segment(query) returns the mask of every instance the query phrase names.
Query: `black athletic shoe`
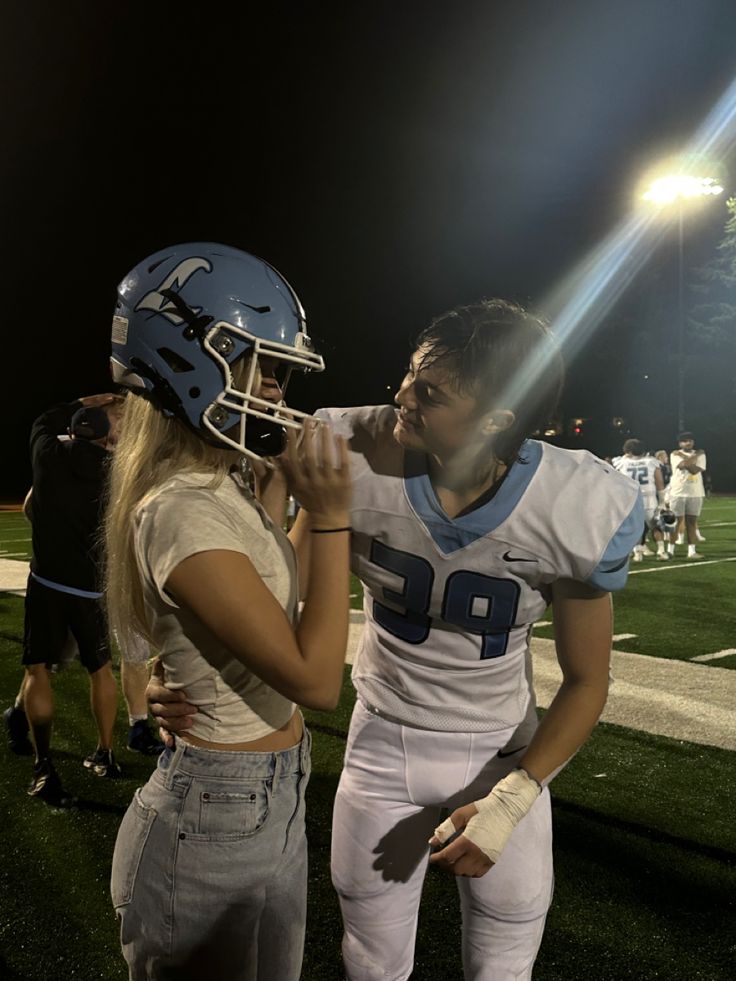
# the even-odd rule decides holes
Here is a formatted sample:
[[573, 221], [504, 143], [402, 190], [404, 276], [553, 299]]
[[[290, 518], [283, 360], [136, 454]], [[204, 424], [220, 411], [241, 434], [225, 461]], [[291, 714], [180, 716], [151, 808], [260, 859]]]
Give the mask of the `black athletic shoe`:
[[149, 756], [157, 756], [164, 750], [164, 744], [154, 734], [145, 720], [139, 720], [132, 725], [129, 729], [127, 744], [129, 750]]
[[34, 750], [28, 735], [29, 731], [29, 726], [26, 715], [23, 709], [12, 706], [3, 712], [3, 717], [8, 737], [8, 744], [12, 752], [18, 755], [33, 755]]
[[59, 777], [50, 760], [45, 759], [34, 766], [33, 778], [26, 792], [31, 796], [39, 798], [49, 805], [57, 807], [70, 807], [73, 803], [73, 798], [64, 791]]
[[85, 758], [83, 762], [85, 767], [97, 776], [111, 778], [116, 778], [122, 776], [122, 770], [120, 766], [116, 761], [112, 750], [106, 750], [98, 747], [94, 753]]

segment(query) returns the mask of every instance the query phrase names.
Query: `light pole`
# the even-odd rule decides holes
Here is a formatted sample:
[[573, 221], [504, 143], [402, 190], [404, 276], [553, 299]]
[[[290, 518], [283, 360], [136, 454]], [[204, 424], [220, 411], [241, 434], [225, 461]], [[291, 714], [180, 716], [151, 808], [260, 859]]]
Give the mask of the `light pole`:
[[724, 189], [715, 178], [677, 174], [658, 178], [652, 182], [642, 196], [645, 200], [661, 207], [676, 203], [678, 208], [678, 340], [677, 404], [678, 424], [678, 431], [685, 431], [684, 396], [684, 346], [685, 324], [684, 289], [684, 210], [683, 206], [685, 201], [718, 196]]

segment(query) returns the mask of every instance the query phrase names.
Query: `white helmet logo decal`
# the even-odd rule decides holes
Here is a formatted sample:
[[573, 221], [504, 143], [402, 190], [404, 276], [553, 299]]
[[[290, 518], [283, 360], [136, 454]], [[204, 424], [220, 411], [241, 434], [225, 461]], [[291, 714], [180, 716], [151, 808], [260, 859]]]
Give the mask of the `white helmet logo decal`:
[[[181, 325], [184, 321], [171, 305], [171, 301], [167, 297], [162, 295], [163, 290], [179, 289], [200, 269], [204, 269], [208, 272], [212, 272], [212, 266], [209, 261], [201, 257], [193, 257], [184, 260], [178, 264], [157, 288], [143, 296], [135, 308], [136, 312], [142, 310], [150, 310], [164, 316], [177, 326]], [[163, 308], [168, 306], [168, 310]]]

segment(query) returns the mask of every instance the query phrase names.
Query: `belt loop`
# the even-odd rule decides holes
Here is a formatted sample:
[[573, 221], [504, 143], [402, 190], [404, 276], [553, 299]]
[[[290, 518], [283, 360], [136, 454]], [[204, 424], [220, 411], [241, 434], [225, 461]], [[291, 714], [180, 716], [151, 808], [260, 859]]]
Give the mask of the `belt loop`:
[[164, 781], [164, 785], [167, 790], [171, 790], [173, 786], [173, 780], [181, 758], [185, 751], [186, 742], [177, 738], [176, 741], [175, 749], [167, 767], [166, 774]]

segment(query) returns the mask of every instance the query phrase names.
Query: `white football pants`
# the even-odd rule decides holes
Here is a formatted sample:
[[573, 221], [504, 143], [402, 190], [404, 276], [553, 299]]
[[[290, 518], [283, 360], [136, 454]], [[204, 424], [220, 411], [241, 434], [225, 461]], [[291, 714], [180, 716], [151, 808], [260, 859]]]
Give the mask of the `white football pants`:
[[[482, 797], [515, 766], [537, 725], [533, 705], [521, 726], [492, 733], [446, 733], [406, 727], [373, 714], [358, 699], [352, 717], [343, 770], [335, 801], [332, 837], [332, 877], [340, 902], [344, 924], [343, 957], [348, 981], [405, 981], [412, 972], [419, 904], [429, 856], [428, 841], [444, 807], [451, 810]], [[456, 878], [462, 907], [464, 976], [467, 981], [527, 981], [541, 941], [553, 884], [551, 815], [549, 793], [546, 789], [514, 831], [498, 862], [481, 878]]]

